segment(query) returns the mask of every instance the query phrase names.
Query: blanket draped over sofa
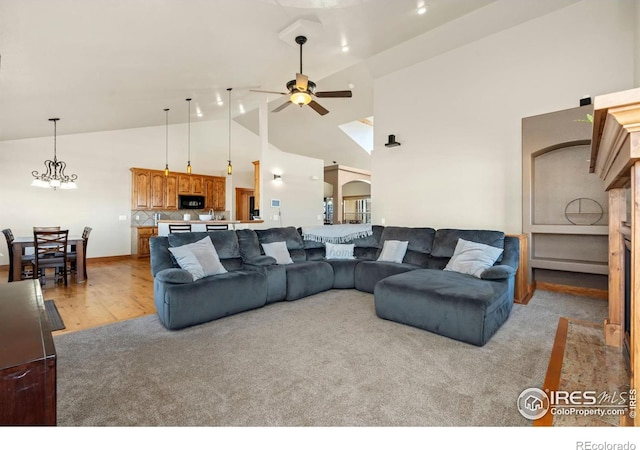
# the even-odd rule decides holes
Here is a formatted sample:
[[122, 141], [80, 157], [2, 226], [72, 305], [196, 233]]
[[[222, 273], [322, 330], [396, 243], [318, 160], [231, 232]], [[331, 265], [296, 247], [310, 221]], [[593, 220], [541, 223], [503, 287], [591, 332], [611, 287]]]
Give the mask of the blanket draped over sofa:
[[339, 225], [308, 227], [302, 227], [302, 238], [306, 240], [315, 241], [325, 243], [348, 243], [356, 239], [371, 236], [373, 233], [371, 224], [337, 224]]
[[[307, 239], [310, 229], [287, 227], [269, 229], [180, 233], [151, 237], [151, 270], [154, 277], [154, 302], [161, 322], [169, 329], [180, 329], [284, 300], [293, 301], [331, 289], [356, 289], [373, 294], [376, 313], [380, 318], [408, 325], [479, 346], [484, 345], [508, 318], [513, 304], [514, 280], [519, 258], [518, 238], [506, 236], [501, 231], [418, 228], [373, 225], [368, 227], [352, 227], [326, 226], [327, 232], [315, 230], [315, 239]], [[206, 237], [210, 238], [225, 272], [194, 280], [190, 272], [180, 268], [169, 248], [195, 243]], [[455, 252], [459, 239], [501, 250], [500, 255], [493, 266], [487, 267], [476, 276], [452, 270], [447, 266]], [[323, 240], [342, 235], [343, 243], [353, 244], [353, 256], [328, 260]], [[407, 250], [399, 261], [379, 260], [386, 241], [404, 242]], [[263, 245], [275, 243], [287, 249], [291, 263], [278, 264], [274, 257], [266, 256]], [[348, 238], [345, 229], [358, 235]]]

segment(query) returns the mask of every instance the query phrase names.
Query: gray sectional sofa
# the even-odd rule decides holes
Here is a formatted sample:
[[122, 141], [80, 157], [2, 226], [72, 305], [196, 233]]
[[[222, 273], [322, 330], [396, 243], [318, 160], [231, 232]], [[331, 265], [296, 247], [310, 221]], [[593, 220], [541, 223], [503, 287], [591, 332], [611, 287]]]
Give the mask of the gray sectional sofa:
[[[206, 322], [275, 302], [296, 300], [331, 289], [355, 289], [373, 294], [376, 313], [381, 318], [416, 327], [478, 346], [484, 345], [507, 319], [513, 304], [515, 274], [518, 266], [519, 246], [517, 238], [509, 237], [498, 231], [372, 226], [373, 235], [349, 241], [354, 245], [354, 259], [327, 259], [323, 243], [302, 239], [302, 229], [287, 227], [259, 230], [249, 230], [179, 233], [151, 238], [151, 270], [154, 277], [154, 300], [160, 320], [167, 329], [178, 329]], [[227, 272], [194, 280], [191, 273], [181, 269], [169, 249], [198, 241], [206, 237], [210, 237], [222, 265]], [[458, 238], [504, 249], [494, 265], [481, 273], [479, 277], [444, 269], [453, 255]], [[401, 262], [377, 261], [386, 241], [408, 241], [407, 250]], [[275, 259], [265, 255], [262, 244], [284, 242], [293, 262], [289, 264], [277, 264]]]

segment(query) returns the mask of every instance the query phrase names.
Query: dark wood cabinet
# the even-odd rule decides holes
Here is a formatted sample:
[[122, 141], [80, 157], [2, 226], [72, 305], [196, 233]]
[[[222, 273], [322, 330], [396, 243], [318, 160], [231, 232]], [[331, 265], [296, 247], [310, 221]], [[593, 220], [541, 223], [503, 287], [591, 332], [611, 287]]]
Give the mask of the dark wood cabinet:
[[41, 290], [38, 280], [24, 280], [17, 282], [0, 284], [0, 357], [0, 425], [56, 425], [57, 416], [56, 411], [56, 352], [48, 322]]

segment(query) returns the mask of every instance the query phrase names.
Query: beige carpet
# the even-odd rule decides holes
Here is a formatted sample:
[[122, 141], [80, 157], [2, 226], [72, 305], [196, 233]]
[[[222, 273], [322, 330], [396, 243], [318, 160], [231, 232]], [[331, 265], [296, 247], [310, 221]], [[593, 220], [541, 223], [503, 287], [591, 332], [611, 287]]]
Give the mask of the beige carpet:
[[531, 426], [516, 410], [516, 400], [523, 388], [542, 387], [559, 317], [566, 316], [600, 323], [607, 313], [605, 301], [537, 291], [528, 306], [516, 305], [509, 319], [487, 345], [480, 348], [376, 317], [372, 295], [352, 290], [334, 290], [293, 302], [283, 302], [180, 331], [167, 331], [154, 315], [55, 337], [58, 359], [58, 424], [64, 426], [477, 426]]

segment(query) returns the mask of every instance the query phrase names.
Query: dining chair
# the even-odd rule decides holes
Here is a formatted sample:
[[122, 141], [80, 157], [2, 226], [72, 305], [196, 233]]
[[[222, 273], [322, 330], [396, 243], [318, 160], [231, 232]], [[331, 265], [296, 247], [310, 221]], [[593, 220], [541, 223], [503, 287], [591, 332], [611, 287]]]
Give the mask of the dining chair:
[[[83, 254], [83, 266], [84, 268], [83, 273], [85, 281], [88, 277], [87, 274], [87, 270], [86, 259], [88, 242], [89, 236], [92, 230], [92, 227], [85, 226], [83, 232], [82, 236]], [[75, 246], [71, 246], [71, 250], [68, 254], [68, 258], [70, 266], [70, 270], [74, 273], [78, 272], [77, 271], [77, 250]]]
[[228, 230], [228, 225], [226, 224], [206, 224], [206, 231], [226, 230]]
[[191, 224], [169, 224], [169, 233], [182, 232], [190, 232], [191, 230]]
[[61, 227], [60, 226], [42, 227], [38, 227], [34, 226], [33, 229], [33, 231], [59, 231]]
[[[13, 272], [14, 272], [13, 263], [13, 245], [14, 237], [11, 229], [3, 229], [2, 232], [4, 235], [7, 243], [9, 263], [9, 267], [8, 282], [14, 281], [14, 277]], [[32, 260], [33, 262], [34, 256], [32, 255], [27, 255], [23, 254], [21, 257], [21, 279], [25, 279], [31, 276]]]
[[34, 250], [33, 271], [33, 278], [39, 277], [41, 285], [44, 285], [46, 281], [46, 268], [56, 268], [56, 274], [62, 274], [65, 288], [68, 284], [67, 278], [68, 250], [67, 246], [68, 242], [68, 230], [39, 231], [37, 229], [34, 233]]

